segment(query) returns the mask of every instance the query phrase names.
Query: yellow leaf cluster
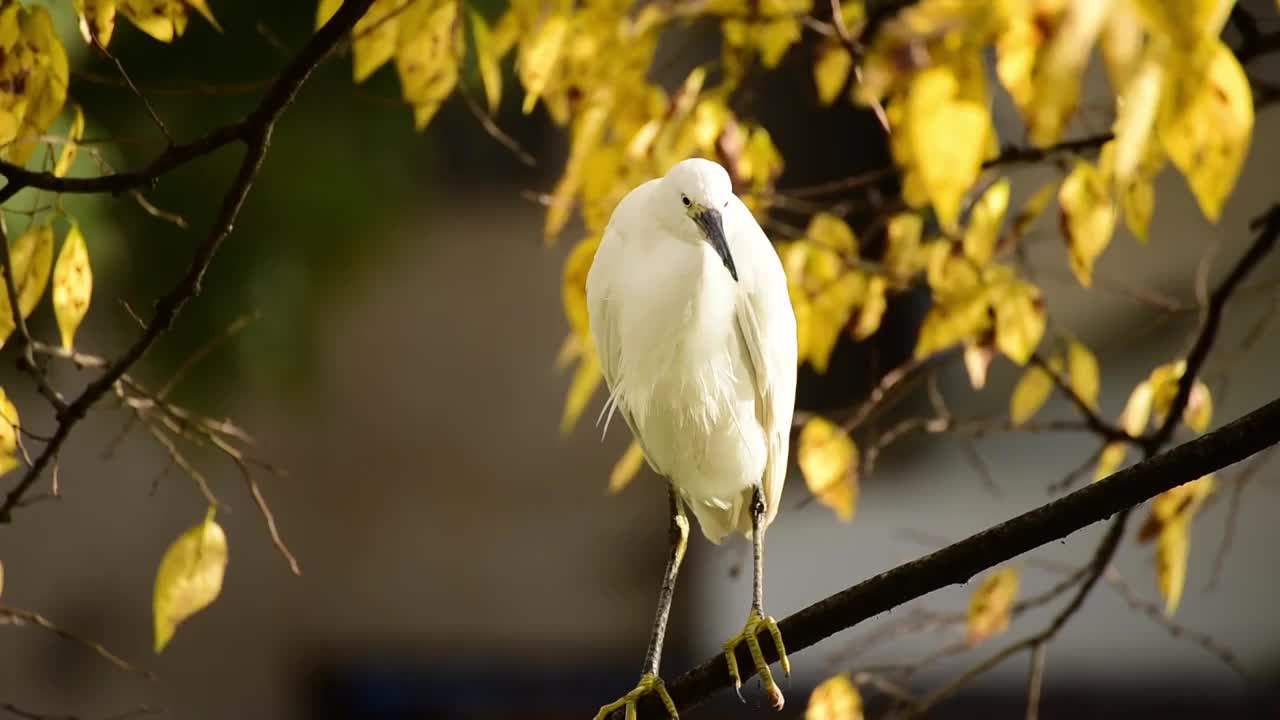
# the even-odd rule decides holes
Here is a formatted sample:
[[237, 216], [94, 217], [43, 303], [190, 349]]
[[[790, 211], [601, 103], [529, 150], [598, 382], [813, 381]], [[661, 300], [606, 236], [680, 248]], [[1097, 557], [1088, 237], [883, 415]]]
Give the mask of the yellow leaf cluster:
[[844, 429], [821, 417], [814, 417], [807, 421], [800, 432], [797, 454], [797, 461], [809, 490], [825, 505], [833, 509], [840, 520], [846, 522], [851, 521], [855, 514], [858, 491], [858, 470], [859, 454], [856, 446]]
[[12, 402], [2, 388], [0, 388], [0, 476], [7, 473], [20, 465], [20, 461], [18, 457], [19, 443], [20, 422], [16, 406]]
[[752, 58], [758, 58], [761, 65], [767, 69], [776, 68], [785, 54], [801, 37], [802, 20], [813, 10], [813, 0], [714, 0], [708, 9], [710, 14], [723, 16], [721, 27], [723, 42], [722, 58], [728, 82], [733, 85], [739, 81]]
[[[41, 223], [32, 225], [11, 244], [10, 251], [11, 267], [20, 311], [23, 318], [29, 317], [43, 295], [49, 281], [53, 260], [54, 233], [51, 224]], [[9, 298], [4, 286], [0, 284], [0, 348], [15, 329]]]
[[[1155, 367], [1147, 378], [1133, 390], [1122, 416], [1122, 425], [1129, 434], [1137, 436], [1144, 431], [1149, 421], [1162, 423], [1170, 411], [1185, 369], [1185, 361], [1180, 360]], [[1185, 423], [1197, 432], [1205, 432], [1212, 420], [1212, 396], [1204, 381], [1196, 380], [1193, 384], [1182, 418]]]
[[841, 218], [827, 213], [818, 213], [812, 218], [803, 238], [779, 245], [779, 253], [787, 276], [789, 293], [797, 317], [798, 355], [800, 362], [807, 360], [819, 372], [826, 372], [831, 353], [846, 328], [853, 324], [853, 336], [860, 341], [875, 333], [886, 308], [888, 284], [883, 276], [860, 269], [858, 243], [853, 232]]
[[1006, 629], [1009, 623], [1011, 612], [1018, 593], [1019, 579], [1016, 568], [1004, 567], [988, 575], [971, 596], [967, 614], [967, 642], [971, 647]]
[[1039, 344], [1045, 329], [1046, 315], [1039, 287], [1020, 279], [1011, 268], [996, 263], [980, 266], [961, 252], [957, 253], [958, 246], [944, 240], [931, 242], [927, 276], [933, 295], [933, 303], [921, 326], [915, 351], [916, 357], [923, 357], [962, 342], [982, 344], [987, 335], [993, 335], [995, 348], [1018, 365], [1025, 364]]
[[1101, 31], [1113, 4], [1110, 0], [1031, 0], [1016, 4], [997, 41], [997, 75], [1022, 113], [1032, 144], [1047, 146], [1058, 141], [1078, 106], [1082, 73], [1096, 38]]
[[932, 205], [945, 231], [955, 230], [966, 193], [977, 179], [984, 159], [996, 151], [996, 138], [989, 111], [990, 97], [983, 53], [1021, 4], [1021, 0], [1000, 0], [989, 3], [969, 3], [950, 0], [924, 0], [904, 8], [878, 31], [862, 67], [862, 81], [855, 90], [855, 99], [867, 105], [888, 98], [884, 108], [891, 128], [891, 149], [896, 164], [904, 170], [903, 197], [913, 209]]
[[862, 699], [859, 692], [848, 674], [842, 673], [823, 680], [811, 693], [803, 720], [862, 720], [864, 716]]
[[167, 43], [184, 34], [188, 24], [191, 11], [195, 11], [217, 30], [222, 31], [205, 0], [74, 0], [74, 5], [79, 21], [80, 32], [86, 43], [107, 47], [113, 35], [117, 12], [128, 18], [135, 26], [154, 39]]
[[1, 0], [0, 5], [0, 158], [17, 164], [25, 164], [38, 145], [36, 138], [46, 133], [60, 113], [66, 100], [69, 77], [67, 54], [58, 36], [49, 12], [43, 7], [26, 7], [16, 0]]
[[159, 565], [153, 592], [153, 610], [155, 633], [155, 650], [158, 654], [168, 645], [178, 625], [213, 602], [219, 596], [228, 559], [227, 541], [224, 531], [214, 520], [214, 508], [210, 507], [204, 520], [181, 534], [166, 550]]
[[[368, 11], [352, 28], [353, 79], [361, 83], [389, 61], [393, 63], [400, 80], [402, 99], [413, 108], [415, 128], [421, 130], [427, 126], [445, 100], [451, 95], [457, 84], [460, 65], [465, 53], [464, 31], [459, 0], [376, 0]], [[321, 0], [317, 8], [316, 28], [323, 26], [341, 6], [341, 0]]]
[[[866, 105], [885, 100], [894, 162], [903, 170], [903, 197], [911, 208], [933, 207], [945, 232], [955, 233], [967, 192], [971, 191], [984, 162], [998, 145], [990, 119], [984, 53], [994, 46], [996, 76], [1021, 112], [1031, 143], [1044, 147], [1058, 142], [1077, 113], [1082, 77], [1093, 49], [1099, 47], [1116, 99], [1115, 141], [1108, 144], [1097, 167], [1082, 162], [1060, 188], [1059, 199], [1073, 270], [1084, 285], [1090, 284], [1093, 262], [1105, 248], [1120, 216], [1134, 236], [1145, 242], [1155, 203], [1154, 180], [1169, 160], [1184, 174], [1206, 217], [1215, 222], [1234, 186], [1249, 146], [1254, 120], [1252, 97], [1244, 70], [1218, 36], [1233, 2], [1222, 0], [1002, 0], [986, 3], [922, 0], [903, 9], [881, 27], [865, 57], [855, 98]], [[836, 45], [829, 42], [820, 46], [813, 71], [821, 102], [830, 103], [847, 81], [848, 68]], [[1032, 220], [1049, 198], [1037, 195]], [[1015, 223], [1014, 240], [1028, 227]]]

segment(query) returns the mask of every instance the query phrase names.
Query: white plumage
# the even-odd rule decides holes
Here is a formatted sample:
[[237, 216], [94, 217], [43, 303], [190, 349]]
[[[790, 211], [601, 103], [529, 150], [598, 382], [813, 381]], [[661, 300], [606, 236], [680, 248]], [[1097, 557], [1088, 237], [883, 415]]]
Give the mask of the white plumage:
[[[591, 329], [610, 394], [605, 414], [621, 413], [640, 443], [650, 466], [669, 480], [694, 513], [706, 537], [717, 544], [735, 530], [750, 535], [752, 490], [760, 485], [766, 508], [763, 529], [775, 517], [785, 477], [796, 380], [796, 323], [780, 261], [768, 238], [732, 189], [727, 172], [713, 161], [693, 159], [680, 162], [666, 175], [631, 190], [614, 211], [588, 275], [587, 292]], [[723, 249], [713, 239], [722, 219]]]

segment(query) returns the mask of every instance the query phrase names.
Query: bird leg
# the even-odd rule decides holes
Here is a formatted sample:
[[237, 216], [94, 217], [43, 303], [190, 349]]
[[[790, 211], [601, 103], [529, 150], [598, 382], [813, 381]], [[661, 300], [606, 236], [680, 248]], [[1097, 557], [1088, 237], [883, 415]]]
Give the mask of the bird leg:
[[741, 698], [741, 679], [735, 654], [738, 645], [746, 643], [750, 652], [756, 672], [760, 677], [773, 709], [782, 709], [784, 702], [784, 696], [774, 680], [761, 648], [758, 635], [767, 630], [776, 648], [779, 662], [786, 676], [790, 677], [790, 666], [781, 634], [775, 619], [763, 613], [763, 520], [765, 508], [758, 485], [753, 492], [751, 511], [753, 554], [753, 596], [751, 608], [743, 632], [725, 643], [724, 650], [729, 673]]
[[604, 720], [617, 709], [625, 708], [625, 720], [636, 720], [636, 704], [645, 694], [656, 693], [672, 720], [678, 720], [678, 712], [658, 673], [665, 634], [677, 576], [687, 547], [689, 532], [689, 523], [681, 500], [674, 487], [670, 486], [671, 523], [670, 528], [670, 553], [661, 585], [655, 618], [640, 680], [636, 687], [621, 698], [600, 708], [594, 720]]

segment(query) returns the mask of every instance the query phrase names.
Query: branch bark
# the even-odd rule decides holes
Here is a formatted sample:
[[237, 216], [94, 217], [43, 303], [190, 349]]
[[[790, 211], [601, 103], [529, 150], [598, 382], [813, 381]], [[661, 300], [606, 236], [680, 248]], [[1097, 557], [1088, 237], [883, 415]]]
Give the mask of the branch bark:
[[[883, 573], [822, 600], [781, 621], [780, 628], [792, 655], [834, 634], [891, 609], [945, 587], [965, 583], [976, 574], [1119, 513], [1158, 494], [1241, 461], [1280, 442], [1280, 398], [1218, 429], [1121, 471], [1109, 477], [926, 556]], [[691, 709], [731, 683], [723, 655], [718, 655], [666, 685], [679, 710]], [[640, 717], [661, 718], [665, 714], [656, 699], [646, 697], [639, 706]], [[753, 665], [745, 649], [740, 649], [739, 667], [749, 672]], [[765, 639], [761, 644], [768, 661], [777, 659], [772, 643]]]

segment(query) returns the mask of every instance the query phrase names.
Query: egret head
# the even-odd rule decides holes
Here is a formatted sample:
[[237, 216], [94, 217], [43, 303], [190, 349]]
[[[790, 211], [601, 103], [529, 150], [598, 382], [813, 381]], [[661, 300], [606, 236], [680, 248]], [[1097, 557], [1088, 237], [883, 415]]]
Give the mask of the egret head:
[[722, 214], [728, 210], [733, 195], [731, 179], [725, 169], [714, 161], [693, 157], [678, 163], [662, 179], [658, 191], [659, 214], [677, 237], [688, 238], [696, 242], [707, 242], [715, 250], [734, 280], [738, 280], [737, 270], [726, 239]]

